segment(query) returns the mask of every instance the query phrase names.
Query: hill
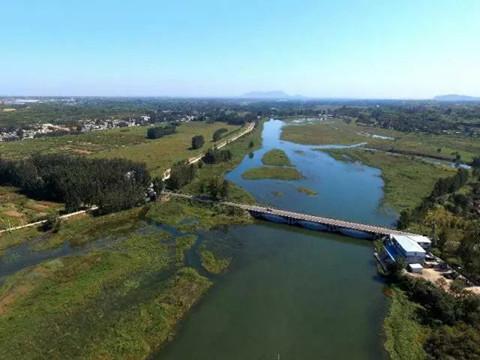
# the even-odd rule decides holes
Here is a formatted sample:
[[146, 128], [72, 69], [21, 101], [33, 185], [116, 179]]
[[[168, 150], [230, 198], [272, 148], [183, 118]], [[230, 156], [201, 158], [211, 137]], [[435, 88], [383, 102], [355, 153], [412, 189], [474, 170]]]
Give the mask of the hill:
[[480, 101], [480, 97], [476, 97], [463, 95], [453, 94], [449, 94], [447, 95], [442, 95], [436, 96], [435, 95], [434, 100], [438, 101], [449, 102], [463, 102], [476, 101]]

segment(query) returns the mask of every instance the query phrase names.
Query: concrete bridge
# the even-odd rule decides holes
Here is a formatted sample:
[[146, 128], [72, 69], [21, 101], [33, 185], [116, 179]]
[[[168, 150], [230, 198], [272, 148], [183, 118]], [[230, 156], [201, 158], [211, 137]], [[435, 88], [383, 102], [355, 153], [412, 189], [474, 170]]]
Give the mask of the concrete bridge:
[[[231, 202], [218, 202], [219, 204], [242, 209], [249, 212], [252, 216], [269, 221], [302, 227], [313, 230], [337, 233], [340, 233], [347, 236], [374, 239], [393, 234], [413, 235], [412, 234], [383, 226], [365, 224], [330, 218], [301, 213], [257, 205], [242, 204]], [[165, 193], [169, 195], [204, 202], [214, 203], [214, 201], [189, 195], [169, 192]]]

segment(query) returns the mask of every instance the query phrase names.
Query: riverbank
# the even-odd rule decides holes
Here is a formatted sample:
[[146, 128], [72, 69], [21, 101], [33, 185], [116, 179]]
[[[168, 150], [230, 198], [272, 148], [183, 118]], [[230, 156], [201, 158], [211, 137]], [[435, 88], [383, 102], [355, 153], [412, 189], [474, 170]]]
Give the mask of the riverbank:
[[480, 152], [480, 143], [474, 138], [458, 135], [439, 135], [414, 132], [404, 132], [376, 127], [359, 125], [354, 121], [346, 122], [340, 119], [333, 119], [326, 121], [319, 121], [312, 123], [306, 123], [290, 124], [283, 129], [282, 136], [283, 140], [310, 145], [324, 145], [339, 144], [346, 145], [367, 142], [369, 147], [385, 151], [396, 150], [404, 153], [441, 159], [448, 161], [454, 161], [458, 153], [462, 161], [469, 162]]
[[423, 346], [428, 335], [428, 328], [421, 326], [418, 321], [416, 311], [420, 308], [416, 304], [408, 300], [403, 291], [394, 286], [386, 289], [386, 293], [390, 300], [389, 310], [384, 322], [384, 328], [386, 339], [385, 348], [388, 353], [391, 360], [404, 360], [408, 359], [415, 360], [427, 359], [427, 355], [424, 350]]
[[393, 207], [396, 211], [400, 212], [405, 209], [411, 208], [419, 205], [423, 198], [428, 195], [437, 179], [450, 176], [455, 173], [455, 169], [444, 166], [438, 166], [426, 163], [422, 161], [381, 152], [375, 152], [359, 148], [357, 149], [338, 149], [320, 150], [326, 152], [336, 159], [342, 161], [357, 161], [370, 166], [378, 168], [382, 171], [381, 176], [385, 183], [384, 190], [384, 204]]
[[[209, 232], [216, 227], [251, 223], [252, 219], [242, 212], [212, 205], [193, 204], [186, 200], [173, 199], [166, 202], [151, 203], [143, 207], [99, 217], [84, 216], [61, 224], [59, 232], [43, 232], [34, 227], [0, 235], [2, 256], [0, 260], [0, 356], [6, 359], [38, 356], [38, 349], [48, 350], [48, 357], [66, 354], [82, 357], [145, 358], [172, 339], [177, 324], [216, 281], [208, 275], [218, 273], [228, 268], [228, 246], [219, 247], [209, 240]], [[195, 191], [197, 186], [214, 176], [220, 176], [237, 165], [247, 153], [261, 145], [261, 125], [251, 133], [227, 146], [233, 155], [231, 161], [215, 165], [204, 165], [189, 189]], [[229, 199], [252, 201], [247, 192], [232, 185]], [[144, 326], [150, 322], [156, 326]]]
[[[262, 133], [265, 120], [264, 118], [256, 126], [252, 132], [240, 138], [226, 147], [231, 152], [231, 159], [226, 162], [222, 162], [215, 164], [203, 164], [198, 170], [195, 179], [189, 184], [182, 188], [182, 191], [189, 194], [202, 194], [205, 187], [213, 178], [222, 178], [239, 164], [247, 154], [251, 154], [262, 146]], [[235, 202], [254, 203], [255, 199], [246, 191], [230, 181], [230, 184], [227, 199]]]
[[[199, 241], [199, 231], [208, 239], [208, 230], [218, 226], [250, 223], [251, 219], [238, 213], [229, 215], [228, 211], [191, 203], [185, 200], [173, 199], [168, 202], [152, 204], [144, 208], [130, 210], [97, 218], [86, 217], [63, 224], [57, 233], [43, 233], [30, 229], [29, 242], [17, 242], [18, 246], [6, 250], [0, 265], [0, 275], [3, 283], [0, 289], [0, 357], [5, 359], [38, 357], [42, 350], [47, 357], [61, 357], [65, 354], [81, 357], [145, 358], [172, 337], [178, 322], [215, 282], [187, 259], [200, 256], [193, 243]], [[208, 266], [215, 271], [224, 261], [212, 248], [201, 248], [209, 253]], [[8, 236], [23, 237], [22, 231]], [[30, 251], [42, 257], [32, 257]]]
[[[399, 212], [405, 209], [417, 206], [421, 201], [431, 190], [435, 181], [439, 178], [452, 175], [455, 170], [446, 166], [436, 165], [419, 160], [412, 157], [400, 156], [381, 151], [369, 151], [360, 147], [356, 148], [341, 147], [334, 148], [338, 145], [349, 145], [367, 142], [366, 146], [381, 149], [390, 149], [394, 147], [418, 150], [423, 140], [419, 135], [416, 139], [413, 135], [390, 130], [359, 126], [353, 123], [348, 124], [343, 121], [337, 119], [323, 122], [289, 125], [284, 126], [281, 136], [283, 140], [291, 141], [302, 144], [325, 146], [332, 145], [332, 148], [320, 148], [316, 150], [325, 152], [337, 160], [348, 162], [359, 162], [381, 170], [381, 176], [385, 183], [383, 204]], [[459, 147], [458, 140], [454, 143]], [[431, 154], [430, 150], [425, 154]]]

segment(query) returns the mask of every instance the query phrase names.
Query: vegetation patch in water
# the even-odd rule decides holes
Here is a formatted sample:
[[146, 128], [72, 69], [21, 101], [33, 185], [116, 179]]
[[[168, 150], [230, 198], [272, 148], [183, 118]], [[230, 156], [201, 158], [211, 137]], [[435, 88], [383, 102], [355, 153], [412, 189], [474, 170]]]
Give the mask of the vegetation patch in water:
[[284, 151], [279, 149], [274, 149], [265, 153], [262, 158], [262, 162], [264, 165], [275, 166], [292, 166], [292, 164], [290, 160]]
[[202, 249], [200, 253], [201, 257], [201, 262], [204, 269], [210, 273], [215, 274], [219, 274], [223, 272], [227, 269], [230, 264], [231, 260], [229, 259], [221, 259], [216, 257], [210, 250]]
[[187, 251], [194, 245], [197, 238], [193, 235], [187, 235], [185, 236], [177, 237], [176, 240], [176, 260], [177, 266], [182, 266], [184, 263], [185, 256], [185, 252]]
[[243, 178], [249, 180], [273, 179], [284, 180], [298, 180], [303, 178], [302, 174], [294, 168], [288, 167], [276, 167], [264, 166], [262, 167], [254, 168], [246, 170], [242, 175]]
[[144, 358], [173, 334], [175, 324], [211, 284], [209, 280], [201, 276], [193, 269], [184, 268], [175, 273], [172, 267], [173, 263], [167, 235], [160, 232], [152, 236], [132, 236], [107, 251], [94, 251], [84, 255], [58, 258], [21, 271], [8, 278], [0, 290], [0, 357], [4, 359], [45, 357], [50, 358], [63, 358], [66, 353], [72, 358]]
[[434, 184], [438, 178], [450, 176], [454, 173], [453, 169], [434, 165], [418, 160], [402, 156], [397, 156], [383, 152], [362, 150], [363, 149], [336, 149], [326, 151], [334, 158], [341, 161], [346, 161], [344, 156], [348, 156], [349, 161], [358, 161], [369, 166], [378, 168], [382, 171], [381, 175], [385, 183], [384, 189], [385, 199], [383, 201], [397, 210], [401, 210], [417, 206], [425, 196], [429, 194]]
[[[230, 207], [219, 205], [206, 204], [198, 202], [175, 198], [167, 202], [152, 206], [146, 217], [147, 219], [173, 226], [182, 231], [187, 231], [208, 230], [222, 225], [249, 224], [253, 222], [252, 217], [245, 211]], [[183, 221], [186, 218], [197, 220], [186, 224]]]
[[[181, 226], [188, 230], [208, 229], [224, 224], [252, 222], [251, 218], [243, 213], [231, 213], [225, 208], [200, 204], [174, 198], [165, 203], [156, 203], [146, 207], [95, 218], [85, 217], [64, 222], [58, 233], [40, 233], [49, 248], [74, 239], [84, 238], [80, 244], [87, 244], [102, 236], [101, 248], [89, 247], [80, 255], [59, 257], [25, 268], [6, 278], [0, 289], [0, 359], [34, 358], [64, 358], [66, 353], [71, 358], [145, 358], [152, 354], [174, 335], [176, 324], [212, 284], [210, 280], [184, 265], [185, 251], [191, 247], [197, 238], [193, 234], [175, 239], [160, 227], [148, 224], [163, 224], [171, 226], [182, 223], [185, 218], [197, 220]], [[224, 272], [230, 261], [213, 254], [213, 250], [201, 254], [202, 264], [210, 273]], [[21, 238], [23, 230], [14, 235]]]
[[318, 193], [315, 191], [305, 187], [297, 187], [297, 191], [301, 193], [303, 193], [309, 196], [316, 196]]
[[280, 197], [284, 196], [284, 193], [279, 191], [273, 191], [272, 194], [276, 197]]

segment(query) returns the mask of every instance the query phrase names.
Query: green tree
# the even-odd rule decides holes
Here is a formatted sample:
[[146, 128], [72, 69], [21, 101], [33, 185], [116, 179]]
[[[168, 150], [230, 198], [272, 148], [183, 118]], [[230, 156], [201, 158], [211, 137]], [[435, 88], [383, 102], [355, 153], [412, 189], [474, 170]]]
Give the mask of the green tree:
[[204, 137], [201, 135], [197, 135], [192, 137], [192, 142], [191, 148], [193, 149], [197, 149], [202, 148], [205, 142]]

